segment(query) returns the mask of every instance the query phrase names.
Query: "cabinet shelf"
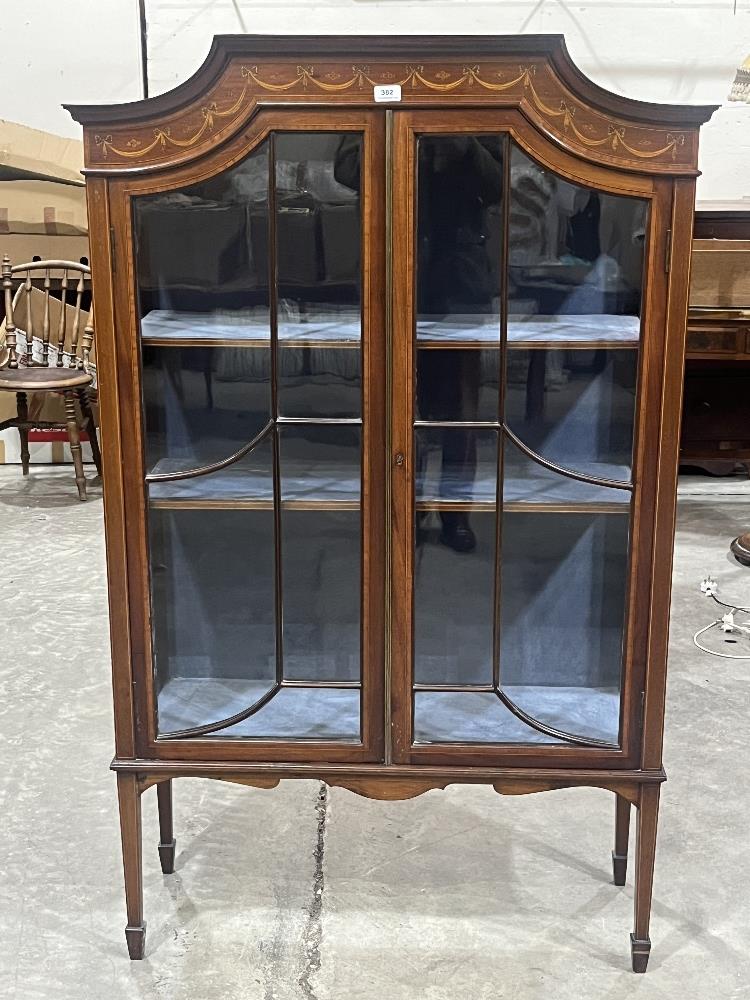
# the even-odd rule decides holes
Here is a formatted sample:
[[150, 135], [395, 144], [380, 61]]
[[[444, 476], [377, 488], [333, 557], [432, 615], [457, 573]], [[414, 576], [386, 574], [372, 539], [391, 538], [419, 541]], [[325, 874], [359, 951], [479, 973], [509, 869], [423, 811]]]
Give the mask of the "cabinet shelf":
[[[594, 513], [609, 514], [629, 514], [629, 503], [609, 503], [597, 501], [581, 502], [541, 502], [535, 501], [511, 500], [503, 502], [503, 512], [508, 513], [541, 513], [590, 514]], [[417, 501], [416, 511], [492, 513], [497, 506], [492, 502]]]
[[[141, 339], [144, 346], [163, 347], [222, 347], [267, 348], [271, 342], [268, 314], [252, 310], [238, 310], [207, 314], [155, 309], [141, 319]], [[507, 328], [507, 345], [510, 350], [555, 349], [562, 350], [637, 349], [640, 330], [639, 317], [620, 315], [571, 315], [509, 317]], [[500, 323], [498, 317], [456, 315], [431, 319], [420, 319], [417, 324], [417, 346], [422, 349], [495, 350], [500, 349]], [[361, 346], [361, 322], [358, 314], [322, 317], [311, 314], [307, 319], [290, 322], [280, 319], [278, 327], [279, 348], [328, 350], [357, 349]]]
[[[149, 506], [153, 509], [196, 510], [248, 510], [269, 511], [274, 509], [272, 500], [248, 499], [226, 499], [205, 497], [197, 499], [159, 497], [150, 500]], [[593, 501], [586, 503], [546, 503], [519, 501], [509, 501], [502, 504], [505, 513], [629, 514], [628, 503], [606, 503]], [[310, 500], [281, 500], [280, 510], [293, 511], [358, 511], [362, 508], [359, 501]], [[497, 506], [491, 502], [418, 501], [414, 508], [419, 512], [458, 512], [493, 513]]]
[[[269, 511], [273, 510], [273, 501], [269, 499], [251, 498], [240, 498], [202, 497], [194, 499], [183, 497], [159, 497], [150, 498], [149, 505], [153, 509], [200, 510], [248, 510]], [[358, 500], [340, 500], [311, 499], [307, 500], [282, 500], [279, 507], [283, 510], [296, 511], [333, 511], [360, 510], [361, 505]]]
[[[148, 483], [149, 504], [152, 508], [171, 509], [228, 509], [273, 510], [273, 485], [270, 471], [230, 467], [217, 472], [189, 478]], [[503, 505], [506, 512], [551, 513], [607, 513], [628, 514], [630, 507], [630, 494], [627, 490], [584, 483], [541, 470], [538, 475], [508, 474], [505, 479]], [[290, 461], [285, 466], [282, 458], [282, 510], [348, 511], [360, 509], [360, 481], [358, 468], [338, 466], [327, 475], [314, 470], [312, 462]], [[479, 513], [495, 511], [496, 480], [480, 466], [477, 477], [468, 489], [449, 483], [441, 485], [427, 478], [419, 485], [415, 505], [417, 511], [467, 511]], [[628, 470], [624, 467], [599, 464], [596, 473], [606, 478], [627, 479]], [[155, 474], [164, 471], [165, 462], [154, 467]]]

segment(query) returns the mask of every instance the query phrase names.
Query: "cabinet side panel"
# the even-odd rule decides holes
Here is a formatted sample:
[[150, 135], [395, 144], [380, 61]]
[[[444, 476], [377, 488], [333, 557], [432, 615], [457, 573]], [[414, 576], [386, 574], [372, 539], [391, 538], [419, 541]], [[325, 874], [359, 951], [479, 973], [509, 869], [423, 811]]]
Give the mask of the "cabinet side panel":
[[148, 593], [142, 433], [141, 381], [133, 295], [134, 273], [132, 222], [126, 182], [110, 182], [110, 222], [112, 229], [111, 247], [116, 271], [113, 289], [114, 322], [115, 332], [113, 356], [115, 362], [122, 430], [120, 441], [121, 483], [126, 549], [129, 616], [131, 682], [136, 756], [143, 756], [147, 742], [148, 721], [154, 717], [151, 687], [147, 673], [151, 661], [150, 638], [150, 605]]
[[116, 336], [113, 301], [113, 266], [107, 181], [101, 178], [89, 178], [87, 185], [87, 199], [90, 239], [99, 393], [100, 431], [102, 448], [105, 525], [116, 750], [118, 758], [135, 757], [133, 690], [129, 626], [129, 608], [126, 546], [120, 400], [117, 381]]
[[694, 212], [695, 182], [689, 179], [673, 181], [671, 243], [668, 250], [669, 284], [667, 296], [665, 361], [663, 367], [662, 400], [658, 438], [658, 469], [654, 516], [655, 522], [652, 573], [652, 589], [642, 743], [642, 768], [660, 768], [662, 759], [665, 693], [676, 503], [676, 492], [682, 398], [690, 268], [690, 257]]

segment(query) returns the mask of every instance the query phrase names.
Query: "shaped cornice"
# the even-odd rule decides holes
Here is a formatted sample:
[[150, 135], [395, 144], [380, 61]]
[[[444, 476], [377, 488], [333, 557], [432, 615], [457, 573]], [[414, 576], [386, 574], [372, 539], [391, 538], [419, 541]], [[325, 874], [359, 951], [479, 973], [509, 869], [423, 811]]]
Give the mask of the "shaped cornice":
[[402, 101], [393, 107], [518, 107], [539, 130], [574, 154], [602, 164], [648, 173], [696, 174], [698, 126], [709, 119], [714, 107], [654, 105], [611, 94], [586, 78], [571, 61], [562, 36], [408, 36], [320, 37], [238, 35], [216, 37], [206, 61], [190, 79], [171, 91], [149, 100], [114, 106], [65, 106], [83, 126], [87, 170], [110, 173], [150, 171], [197, 159], [244, 127], [259, 105], [374, 106], [374, 86], [400, 84]]

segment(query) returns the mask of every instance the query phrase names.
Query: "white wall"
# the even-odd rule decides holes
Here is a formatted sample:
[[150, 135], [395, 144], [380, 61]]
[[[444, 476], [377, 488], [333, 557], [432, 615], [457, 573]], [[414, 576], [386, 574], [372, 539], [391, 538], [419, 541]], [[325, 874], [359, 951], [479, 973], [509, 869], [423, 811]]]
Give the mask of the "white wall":
[[0, 36], [4, 45], [0, 63], [0, 118], [67, 136], [80, 136], [80, 128], [61, 107], [62, 102], [104, 103], [134, 100], [141, 96], [141, 77], [137, 3], [133, 0], [0, 0]]
[[[750, 106], [725, 102], [737, 66], [750, 52], [750, 0], [520, 0], [293, 0], [146, 0], [149, 36], [149, 77], [152, 94], [170, 88], [193, 72], [206, 54], [212, 34], [246, 31], [264, 33], [482, 33], [553, 32], [565, 34], [571, 54], [584, 72], [606, 88], [643, 100], [724, 104], [703, 132], [699, 197], [706, 199], [750, 197]], [[61, 100], [104, 102], [136, 99], [140, 94], [139, 44], [136, 0], [2, 0], [5, 59], [0, 62], [1, 116], [65, 134], [76, 134], [74, 126], [58, 106]]]

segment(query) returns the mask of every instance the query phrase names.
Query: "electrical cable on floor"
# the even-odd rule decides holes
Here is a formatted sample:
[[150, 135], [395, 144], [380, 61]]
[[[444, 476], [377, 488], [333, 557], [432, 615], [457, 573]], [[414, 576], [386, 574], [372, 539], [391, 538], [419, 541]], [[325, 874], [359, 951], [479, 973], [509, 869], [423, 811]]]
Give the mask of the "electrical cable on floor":
[[[728, 613], [724, 614], [721, 619], [715, 620], [697, 631], [693, 637], [693, 643], [700, 650], [715, 656], [736, 660], [750, 660], [750, 654], [732, 654], [710, 649], [699, 642], [700, 637], [715, 627], [720, 628], [724, 634], [731, 633], [750, 637], [750, 622], [741, 625], [734, 622], [734, 615], [737, 611], [750, 615], [750, 610], [736, 605], [731, 605], [719, 600], [716, 595], [718, 588], [717, 582], [711, 577], [707, 577], [702, 580], [700, 587], [702, 593], [712, 598], [715, 603], [721, 607], [729, 609]], [[725, 638], [726, 642], [736, 642], [736, 640]]]

